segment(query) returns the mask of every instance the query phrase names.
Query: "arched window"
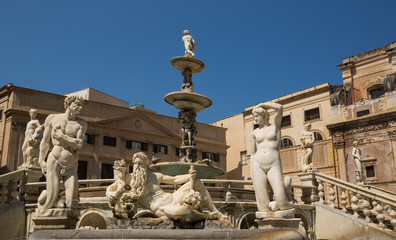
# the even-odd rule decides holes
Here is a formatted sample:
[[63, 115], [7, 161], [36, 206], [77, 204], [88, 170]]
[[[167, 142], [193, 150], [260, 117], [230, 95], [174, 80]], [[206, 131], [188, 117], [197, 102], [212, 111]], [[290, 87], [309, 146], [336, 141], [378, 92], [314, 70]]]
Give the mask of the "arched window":
[[285, 148], [294, 146], [293, 145], [293, 143], [291, 139], [287, 138], [283, 138], [281, 141], [281, 145], [280, 148]]
[[317, 132], [314, 132], [314, 135], [315, 141], [319, 141], [323, 140], [323, 138], [321, 134]]
[[375, 99], [381, 97], [382, 95], [383, 97], [385, 93], [384, 86], [382, 85], [377, 85], [373, 86], [367, 89], [368, 94], [371, 99]]

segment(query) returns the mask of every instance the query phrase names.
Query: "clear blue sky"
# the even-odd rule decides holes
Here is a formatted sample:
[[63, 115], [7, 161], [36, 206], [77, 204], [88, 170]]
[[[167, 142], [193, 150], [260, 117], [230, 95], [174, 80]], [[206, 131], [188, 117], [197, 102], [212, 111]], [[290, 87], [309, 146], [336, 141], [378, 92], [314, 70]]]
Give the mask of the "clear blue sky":
[[225, 117], [242, 112], [246, 107], [327, 82], [334, 85], [342, 83], [341, 72], [336, 66], [340, 64], [343, 58], [385, 45], [396, 40], [395, 0], [363, 1], [309, 1], [305, 0], [277, 1], [164, 1], [79, 0], [57, 1], [31, 1], [1, 0], [0, 5], [0, 86], [11, 82], [15, 85], [58, 94], [63, 94], [90, 87], [114, 96], [133, 104], [140, 103], [160, 114], [176, 117], [177, 111], [162, 100], [167, 93], [179, 90], [182, 80], [180, 73], [169, 64], [170, 59], [185, 54], [181, 42], [182, 30], [189, 29], [197, 44], [196, 57], [207, 65], [204, 71], [193, 76], [194, 91], [211, 98], [214, 104], [197, 115], [198, 122], [211, 123]]

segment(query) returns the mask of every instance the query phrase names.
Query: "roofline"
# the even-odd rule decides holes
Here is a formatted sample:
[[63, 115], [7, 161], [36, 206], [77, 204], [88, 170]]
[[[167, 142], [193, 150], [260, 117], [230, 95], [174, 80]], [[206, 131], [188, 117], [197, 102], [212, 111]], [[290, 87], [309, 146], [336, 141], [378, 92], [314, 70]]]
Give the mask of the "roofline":
[[[331, 86], [328, 82], [322, 84], [295, 92], [290, 94], [273, 99], [264, 102], [277, 102], [277, 103], [286, 101], [290, 99], [295, 98], [304, 94], [311, 93], [312, 93], [326, 89], [326, 88], [330, 90]], [[245, 112], [250, 110], [256, 105], [245, 108]]]

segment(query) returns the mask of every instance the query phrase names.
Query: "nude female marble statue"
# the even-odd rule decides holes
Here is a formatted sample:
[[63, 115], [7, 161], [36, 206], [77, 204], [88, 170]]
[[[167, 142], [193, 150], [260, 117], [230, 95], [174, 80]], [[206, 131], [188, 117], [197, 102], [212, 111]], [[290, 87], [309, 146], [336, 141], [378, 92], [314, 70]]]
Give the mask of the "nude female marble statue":
[[[38, 206], [39, 210], [44, 210], [55, 207], [77, 208], [78, 202], [78, 185], [77, 172], [79, 155], [77, 151], [83, 147], [83, 140], [87, 125], [85, 120], [77, 117], [80, 113], [82, 109], [83, 98], [79, 96], [69, 96], [64, 100], [65, 113], [57, 114], [52, 114], [48, 116], [44, 124], [44, 129], [43, 138], [40, 144], [39, 163], [44, 174], [46, 174], [46, 190], [42, 191], [38, 199]], [[58, 200], [60, 182], [61, 178], [64, 180], [65, 190], [65, 202], [59, 202]], [[48, 155], [47, 162], [45, 162], [50, 146], [51, 141], [54, 146]]]
[[354, 159], [355, 167], [356, 165], [356, 170], [357, 182], [363, 182], [364, 178], [363, 167], [361, 160], [361, 151], [358, 147], [358, 141], [354, 141], [353, 144], [352, 155]]
[[[251, 159], [251, 171], [258, 209], [259, 212], [269, 212], [269, 192], [271, 187], [273, 191], [277, 207], [278, 208], [273, 210], [285, 210], [293, 208], [289, 201], [282, 177], [282, 170], [279, 150], [281, 135], [281, 123], [283, 111], [283, 106], [276, 103], [262, 103], [254, 107], [253, 114], [255, 120], [258, 126], [250, 135]], [[275, 114], [270, 123], [268, 109], [275, 109]]]

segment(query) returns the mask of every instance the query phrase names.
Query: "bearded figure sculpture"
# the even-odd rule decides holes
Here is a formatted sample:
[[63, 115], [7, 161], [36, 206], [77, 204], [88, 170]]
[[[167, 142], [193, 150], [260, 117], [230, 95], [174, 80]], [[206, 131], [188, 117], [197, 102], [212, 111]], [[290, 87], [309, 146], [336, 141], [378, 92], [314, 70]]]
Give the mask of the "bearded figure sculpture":
[[123, 219], [128, 218], [132, 218], [137, 212], [138, 200], [144, 190], [144, 186], [147, 178], [147, 172], [146, 167], [138, 164], [134, 165], [133, 173], [126, 173], [126, 162], [122, 159], [118, 161], [115, 161], [113, 166], [114, 172], [114, 176], [115, 182], [107, 187], [106, 191], [106, 195], [108, 199], [109, 206], [113, 211], [114, 216]]

